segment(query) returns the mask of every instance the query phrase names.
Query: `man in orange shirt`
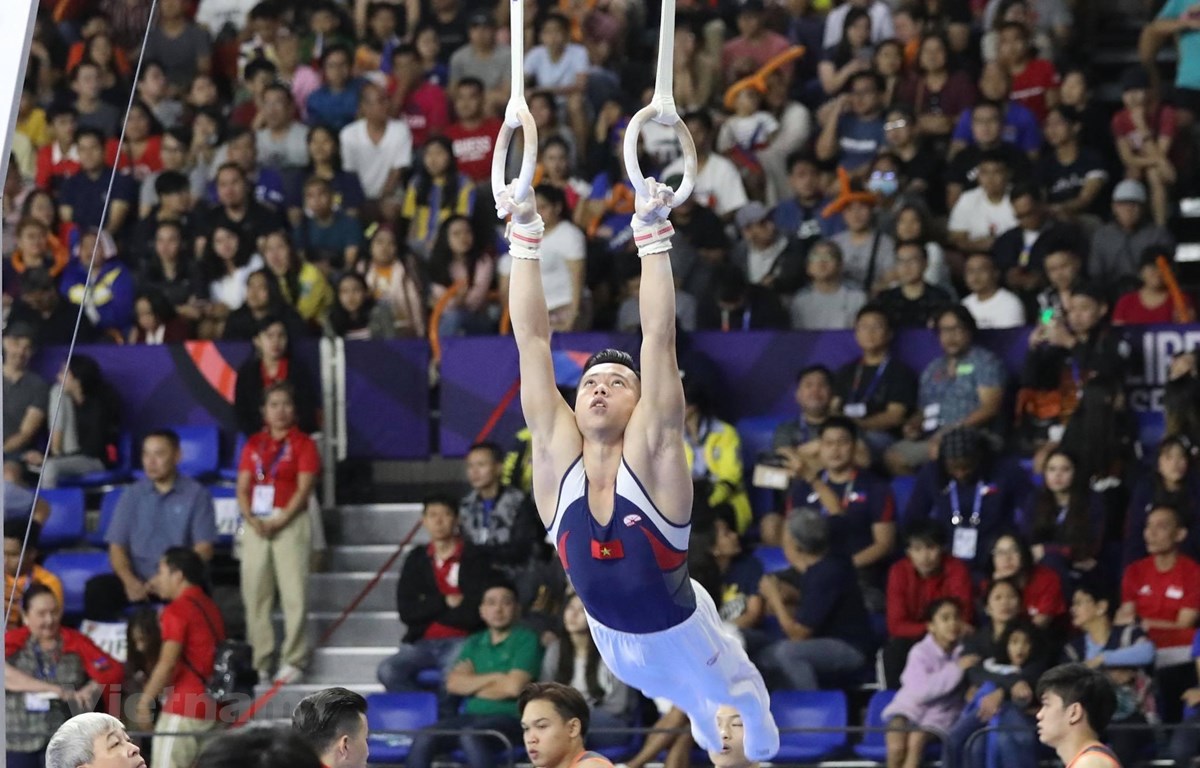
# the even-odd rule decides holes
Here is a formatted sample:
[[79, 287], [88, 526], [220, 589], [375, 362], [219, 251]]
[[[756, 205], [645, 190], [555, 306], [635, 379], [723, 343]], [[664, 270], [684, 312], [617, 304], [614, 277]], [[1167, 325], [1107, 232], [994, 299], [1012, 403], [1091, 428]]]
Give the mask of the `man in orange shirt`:
[[590, 717], [588, 704], [579, 691], [572, 687], [559, 683], [529, 683], [518, 698], [525, 747], [530, 761], [535, 768], [612, 768], [612, 763], [600, 754], [586, 750], [584, 745]]
[[4, 611], [11, 602], [12, 609], [6, 628], [13, 629], [21, 626], [22, 617], [21, 604], [24, 593], [33, 584], [43, 584], [53, 592], [60, 607], [63, 603], [63, 591], [60, 579], [56, 575], [37, 564], [41, 524], [35, 520], [29, 523], [29, 538], [24, 557], [19, 563], [20, 569], [18, 573], [18, 561], [26, 531], [26, 521], [22, 517], [4, 521], [4, 562], [5, 572]]

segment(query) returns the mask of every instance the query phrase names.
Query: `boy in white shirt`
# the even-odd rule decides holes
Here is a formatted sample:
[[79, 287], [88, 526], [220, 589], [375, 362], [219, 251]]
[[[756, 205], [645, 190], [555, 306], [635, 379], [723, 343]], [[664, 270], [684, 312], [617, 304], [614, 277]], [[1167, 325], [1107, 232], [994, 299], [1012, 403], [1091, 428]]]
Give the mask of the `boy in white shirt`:
[[948, 223], [949, 238], [953, 246], [963, 252], [988, 252], [1000, 234], [1018, 225], [1008, 193], [1010, 171], [1003, 157], [997, 153], [986, 153], [979, 159], [978, 170], [979, 186], [962, 194], [951, 210]]
[[963, 299], [962, 303], [971, 313], [980, 329], [996, 329], [1018, 327], [1025, 324], [1025, 311], [1023, 303], [1014, 293], [999, 285], [999, 271], [989, 253], [978, 252], [968, 255], [964, 271], [965, 284], [973, 292]]

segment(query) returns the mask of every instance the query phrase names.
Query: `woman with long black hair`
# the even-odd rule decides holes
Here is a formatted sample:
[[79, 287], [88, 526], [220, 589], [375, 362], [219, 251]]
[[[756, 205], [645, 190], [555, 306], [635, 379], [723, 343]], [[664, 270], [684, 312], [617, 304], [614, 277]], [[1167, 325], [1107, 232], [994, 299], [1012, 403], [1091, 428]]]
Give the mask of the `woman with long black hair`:
[[346, 272], [337, 280], [334, 293], [334, 302], [325, 320], [324, 327], [325, 335], [330, 338], [343, 338], [349, 340], [380, 339], [394, 338], [396, 331], [393, 317], [388, 307], [375, 301], [363, 276], [355, 272]]
[[556, 632], [557, 640], [548, 647], [543, 658], [541, 677], [543, 682], [556, 682], [571, 686], [583, 694], [589, 705], [591, 717], [588, 741], [590, 747], [614, 746], [629, 743], [629, 733], [594, 733], [607, 728], [628, 728], [635, 694], [627, 685], [619, 680], [605, 664], [591, 635], [583, 605], [579, 597], [572, 592], [567, 598], [562, 617], [562, 627]]
[[1143, 532], [1149, 512], [1156, 507], [1165, 506], [1178, 510], [1182, 519], [1188, 522], [1188, 534], [1181, 547], [1182, 552], [1192, 558], [1200, 557], [1200, 526], [1196, 525], [1200, 508], [1200, 476], [1192, 464], [1187, 445], [1180, 437], [1168, 437], [1161, 442], [1156, 453], [1155, 462], [1151, 470], [1145, 471], [1134, 486], [1127, 511], [1122, 562], [1126, 565], [1147, 555]]
[[441, 315], [439, 326], [439, 336], [487, 334], [495, 331], [497, 318], [489, 314], [488, 295], [495, 280], [496, 258], [482, 247], [470, 220], [464, 216], [454, 214], [443, 223], [433, 247], [429, 269], [431, 301], [436, 304], [452, 287], [459, 286], [458, 291], [448, 302]]
[[436, 135], [427, 141], [423, 149], [420, 168], [406, 189], [401, 214], [407, 226], [407, 243], [411, 252], [423, 259], [428, 258], [440, 227], [451, 215], [472, 216], [476, 199], [476, 188], [468, 178], [459, 173], [450, 140]]
[[1065, 579], [1077, 579], [1094, 568], [1104, 539], [1105, 509], [1103, 497], [1091, 490], [1086, 477], [1076, 471], [1076, 463], [1072, 455], [1060, 448], [1050, 453], [1045, 464], [1042, 486], [1031, 491], [1021, 517], [1022, 527], [1031, 547], [1033, 559], [1054, 569]]

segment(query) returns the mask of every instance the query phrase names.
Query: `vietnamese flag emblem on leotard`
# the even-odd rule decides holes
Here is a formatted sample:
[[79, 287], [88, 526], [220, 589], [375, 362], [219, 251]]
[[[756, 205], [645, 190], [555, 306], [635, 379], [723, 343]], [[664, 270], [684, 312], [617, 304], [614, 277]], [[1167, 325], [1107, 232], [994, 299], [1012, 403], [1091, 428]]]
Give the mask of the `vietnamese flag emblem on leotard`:
[[603, 560], [611, 560], [620, 559], [624, 557], [622, 542], [617, 539], [603, 542], [593, 539], [591, 542], [591, 554], [594, 559]]

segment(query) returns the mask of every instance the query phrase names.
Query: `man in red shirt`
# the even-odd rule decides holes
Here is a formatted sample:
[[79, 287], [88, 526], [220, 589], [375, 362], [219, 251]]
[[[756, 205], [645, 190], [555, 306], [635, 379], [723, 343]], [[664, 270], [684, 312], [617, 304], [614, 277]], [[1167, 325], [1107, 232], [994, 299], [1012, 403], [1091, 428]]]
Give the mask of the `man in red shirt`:
[[80, 170], [80, 166], [77, 149], [75, 145], [75, 135], [77, 128], [77, 114], [74, 108], [68, 105], [51, 106], [48, 116], [51, 128], [52, 140], [38, 151], [36, 162], [35, 181], [38, 188], [55, 193], [62, 180]]
[[1181, 714], [1181, 695], [1195, 680], [1195, 670], [1190, 657], [1193, 634], [1200, 616], [1200, 564], [1179, 552], [1179, 546], [1188, 536], [1182, 513], [1172, 507], [1160, 505], [1152, 509], [1146, 519], [1144, 534], [1148, 556], [1130, 564], [1123, 575], [1121, 593], [1122, 604], [1114, 620], [1118, 626], [1138, 622], [1157, 647], [1155, 666], [1163, 704], [1165, 722], [1177, 722]]
[[454, 87], [454, 109], [457, 120], [446, 127], [445, 134], [452, 142], [452, 149], [459, 171], [477, 183], [489, 181], [491, 162], [496, 139], [502, 125], [501, 119], [484, 115], [484, 84], [475, 77], [465, 77]]
[[429, 136], [441, 135], [449, 122], [449, 106], [445, 89], [425, 78], [416, 49], [411, 45], [404, 44], [396, 47], [392, 55], [392, 75], [388, 90], [391, 97], [393, 114], [406, 122], [412, 135], [414, 147], [422, 147]]
[[926, 634], [928, 627], [925, 617], [928, 606], [936, 599], [951, 598], [957, 601], [964, 623], [971, 623], [973, 602], [971, 580], [967, 565], [961, 559], [945, 557], [945, 532], [942, 526], [932, 521], [921, 520], [913, 523], [907, 532], [906, 557], [891, 565], [887, 580], [886, 618], [889, 641], [883, 649], [883, 662], [887, 688], [897, 690], [909, 650]]
[[397, 588], [398, 613], [407, 631], [397, 653], [383, 661], [378, 668], [377, 677], [389, 692], [418, 691], [417, 674], [426, 669], [439, 669], [445, 673], [457, 660], [466, 635], [483, 628], [478, 606], [489, 580], [491, 563], [484, 553], [466, 541], [459, 531], [459, 504], [449, 497], [431, 496], [424, 501], [422, 524], [431, 542], [424, 547], [415, 549], [405, 558]]
[[171, 547], [164, 553], [151, 583], [153, 591], [168, 603], [160, 615], [162, 646], [155, 666], [138, 701], [135, 725], [138, 730], [147, 730], [152, 717], [151, 705], [162, 692], [168, 691], [160, 716], [154, 727], [156, 735], [153, 741], [151, 764], [158, 768], [187, 768], [193, 764], [201, 745], [200, 736], [217, 728], [218, 705], [206, 694], [207, 682], [212, 673], [217, 645], [225, 639], [225, 629], [219, 610], [202, 586], [207, 580], [204, 562], [194, 550], [183, 547]]
[[1029, 29], [1021, 22], [1009, 21], [999, 26], [998, 59], [1011, 78], [1010, 100], [1021, 104], [1030, 110], [1041, 125], [1050, 109], [1059, 102], [1060, 76], [1052, 63], [1047, 60], [1033, 57]]

